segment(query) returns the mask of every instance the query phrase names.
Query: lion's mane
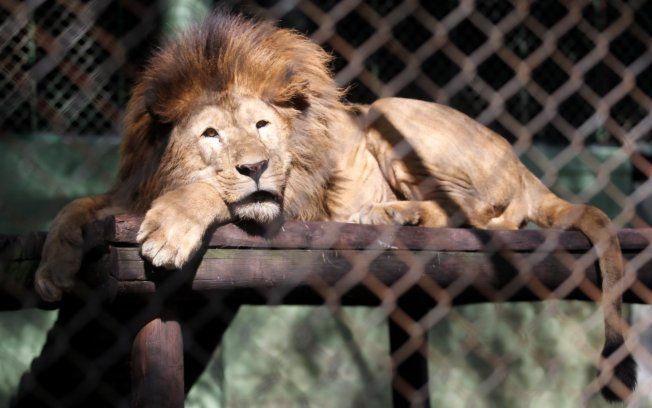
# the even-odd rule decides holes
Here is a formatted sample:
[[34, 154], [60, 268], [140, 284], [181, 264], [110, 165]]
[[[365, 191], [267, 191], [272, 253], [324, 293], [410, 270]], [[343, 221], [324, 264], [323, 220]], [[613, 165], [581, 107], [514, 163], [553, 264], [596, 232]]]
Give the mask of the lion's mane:
[[232, 15], [216, 13], [199, 26], [170, 41], [151, 57], [139, 80], [134, 87], [125, 114], [119, 178], [113, 193], [133, 211], [145, 212], [157, 196], [177, 186], [188, 182], [189, 171], [184, 165], [184, 157], [170, 157], [163, 155], [172, 124], [187, 117], [199, 102], [209, 95], [217, 95], [238, 89], [275, 104], [294, 108], [291, 120], [293, 130], [289, 145], [292, 162], [284, 193], [284, 213], [292, 219], [314, 219], [325, 213], [325, 196], [332, 164], [329, 155], [333, 142], [328, 130], [328, 124], [336, 110], [342, 109], [341, 94], [328, 69], [329, 56], [318, 46], [300, 34], [286, 29], [281, 29], [268, 22], [258, 22]]

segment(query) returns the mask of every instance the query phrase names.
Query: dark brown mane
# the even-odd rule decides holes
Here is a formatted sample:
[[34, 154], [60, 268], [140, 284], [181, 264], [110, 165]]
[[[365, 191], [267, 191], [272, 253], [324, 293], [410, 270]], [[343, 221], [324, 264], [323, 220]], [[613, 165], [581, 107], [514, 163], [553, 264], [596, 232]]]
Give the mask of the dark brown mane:
[[234, 15], [214, 14], [201, 25], [184, 33], [161, 50], [151, 59], [142, 79], [147, 89], [146, 102], [150, 111], [164, 120], [175, 121], [188, 112], [194, 102], [206, 91], [220, 92], [238, 88], [276, 104], [289, 104], [295, 101], [309, 102], [310, 97], [337, 98], [338, 94], [322, 95], [322, 91], [337, 90], [326, 67], [330, 57], [319, 46], [292, 31], [280, 29], [269, 22], [256, 22]]

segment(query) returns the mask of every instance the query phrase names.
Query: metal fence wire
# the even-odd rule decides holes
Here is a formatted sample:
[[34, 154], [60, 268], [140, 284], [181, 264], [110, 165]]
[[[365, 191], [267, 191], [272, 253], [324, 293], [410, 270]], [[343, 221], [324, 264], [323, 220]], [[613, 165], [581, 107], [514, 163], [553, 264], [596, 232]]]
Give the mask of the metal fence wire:
[[[652, 0], [533, 1], [262, 0], [226, 3], [234, 10], [271, 19], [305, 34], [333, 55], [332, 70], [339, 85], [348, 87], [347, 100], [366, 104], [384, 96], [400, 96], [438, 102], [460, 110], [505, 137], [528, 167], [566, 200], [593, 203], [607, 212], [619, 228], [648, 228], [652, 220], [652, 52]], [[385, 256], [377, 249], [337, 254], [352, 271], [338, 281], [310, 280], [326, 308], [291, 309], [287, 319], [252, 308], [224, 336], [218, 360], [213, 359], [214, 330], [233, 318], [235, 311], [232, 298], [207, 297], [179, 312], [185, 320], [186, 385], [196, 383], [187, 403], [207, 407], [215, 400], [227, 406], [334, 406], [339, 397], [349, 406], [381, 406], [391, 404], [391, 363], [381, 358], [390, 339], [382, 328], [386, 319], [404, 329], [402, 343], [428, 331], [428, 343], [392, 349], [392, 358], [402, 361], [415, 351], [425, 356], [432, 383], [416, 390], [413, 382], [394, 379], [394, 389], [417, 405], [429, 396], [433, 405], [513, 406], [586, 402], [597, 388], [593, 374], [599, 358], [601, 313], [596, 307], [568, 302], [453, 307], [453, 299], [472, 285], [462, 279], [444, 287], [429, 279], [399, 280], [391, 284], [366, 277], [364, 270]], [[213, 2], [134, 0], [0, 0], [0, 137], [18, 138], [47, 133], [94, 141], [119, 134], [121, 117], [132, 85], [146, 59], [186, 16], [212, 9]], [[61, 306], [57, 326], [50, 332], [46, 348], [59, 357], [41, 356], [19, 385], [27, 405], [35, 401], [53, 406], [81, 404], [92, 396], [115, 405], [125, 404], [129, 379], [119, 374], [126, 364], [119, 350], [156, 306], [129, 298], [129, 311], [84, 298]], [[627, 308], [634, 339], [631, 345], [639, 365], [639, 386], [629, 402], [633, 406], [652, 404], [652, 358], [646, 346], [652, 344], [650, 312], [645, 305]], [[560, 295], [517, 279], [507, 291], [483, 292], [484, 298], [499, 302], [525, 287], [543, 300]], [[357, 284], [374, 294], [380, 306], [366, 310], [340, 308]], [[427, 251], [401, 251], [397, 261], [409, 271], [424, 270], [435, 255]], [[644, 270], [652, 257], [647, 243], [628, 256], [628, 277]], [[418, 290], [411, 295], [433, 308], [418, 316], [408, 313], [402, 296], [416, 283]], [[289, 291], [257, 291], [258, 304], [282, 304]], [[562, 290], [595, 299], [595, 293], [570, 275]], [[642, 304], [652, 302], [647, 284], [632, 279], [628, 285]], [[544, 245], [519, 260], [532, 270], [551, 249]], [[483, 252], [511, 259], [498, 242], [486, 241]], [[557, 251], [558, 262], [573, 270], [576, 254]], [[57, 363], [72, 370], [67, 383], [57, 376]], [[198, 377], [207, 363], [214, 382]], [[576, 344], [560, 344], [564, 329]], [[487, 335], [494, 344], [484, 344], [483, 330], [498, 334]], [[99, 340], [93, 348], [84, 343], [90, 338]], [[566, 364], [585, 364], [575, 369], [561, 368]], [[572, 393], [549, 392], [549, 386]], [[250, 376], [240, 381], [238, 369]], [[361, 385], [351, 385], [348, 375]]]

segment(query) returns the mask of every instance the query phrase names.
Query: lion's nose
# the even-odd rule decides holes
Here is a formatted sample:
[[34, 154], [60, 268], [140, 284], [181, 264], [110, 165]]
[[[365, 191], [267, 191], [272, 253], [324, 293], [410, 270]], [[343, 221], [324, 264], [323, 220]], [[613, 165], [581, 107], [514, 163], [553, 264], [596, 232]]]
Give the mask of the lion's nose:
[[264, 160], [254, 163], [246, 164], [242, 164], [236, 165], [236, 169], [240, 174], [251, 177], [251, 178], [256, 179], [264, 172], [268, 164], [268, 160]]

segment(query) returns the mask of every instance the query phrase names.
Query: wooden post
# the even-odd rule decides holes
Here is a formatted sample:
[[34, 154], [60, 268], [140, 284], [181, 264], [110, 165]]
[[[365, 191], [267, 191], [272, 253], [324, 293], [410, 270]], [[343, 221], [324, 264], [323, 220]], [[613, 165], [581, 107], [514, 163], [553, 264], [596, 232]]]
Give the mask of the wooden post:
[[139, 331], [134, 340], [132, 348], [131, 364], [132, 390], [132, 407], [173, 408], [183, 407], [185, 398], [184, 389], [184, 370], [183, 341], [180, 323], [173, 319], [156, 318], [148, 323]]
[[389, 323], [390, 348], [392, 364], [392, 398], [394, 408], [411, 407], [429, 407], [428, 372], [427, 345], [427, 330], [424, 330], [420, 336], [412, 337], [406, 330], [411, 323], [407, 321], [406, 317], [415, 322], [419, 321], [427, 312], [433, 301], [429, 298], [425, 298], [423, 292], [413, 290], [400, 298], [397, 304], [400, 309], [398, 315], [390, 316]]

